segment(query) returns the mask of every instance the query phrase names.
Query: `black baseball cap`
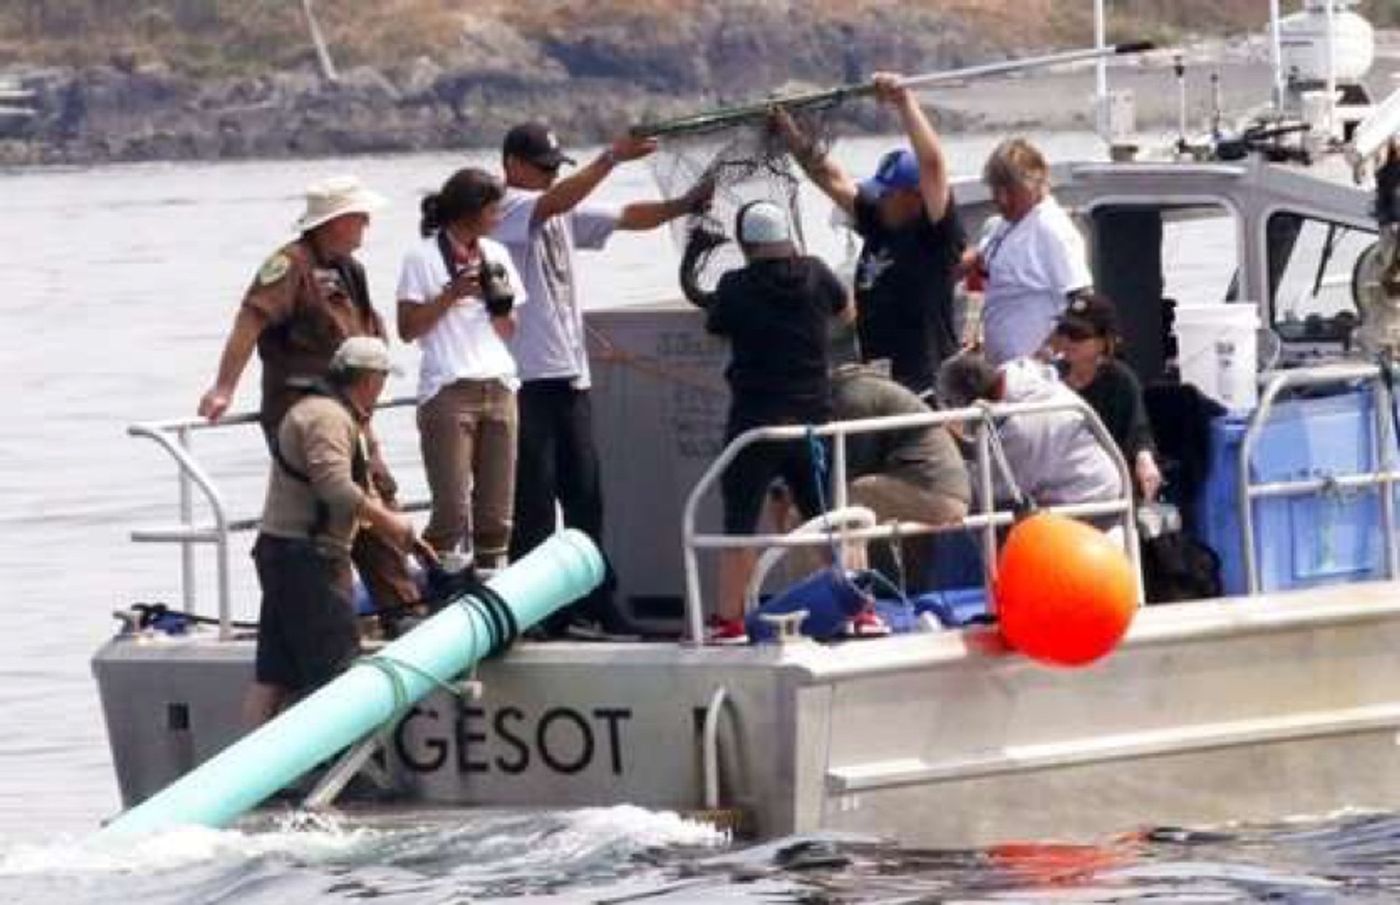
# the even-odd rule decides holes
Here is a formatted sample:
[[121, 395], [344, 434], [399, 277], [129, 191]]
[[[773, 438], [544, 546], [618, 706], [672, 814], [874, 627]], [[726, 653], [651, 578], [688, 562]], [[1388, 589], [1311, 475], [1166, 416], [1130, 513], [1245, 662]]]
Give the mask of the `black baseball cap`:
[[545, 169], [556, 169], [564, 163], [575, 164], [575, 160], [564, 153], [556, 135], [544, 123], [528, 122], [514, 126], [506, 135], [503, 145], [503, 155], [509, 157], [514, 156]]
[[1111, 300], [1104, 296], [1090, 293], [1078, 295], [1071, 299], [1062, 315], [1057, 320], [1056, 331], [1068, 337], [1076, 339], [1099, 338], [1116, 338], [1119, 332], [1116, 310]]

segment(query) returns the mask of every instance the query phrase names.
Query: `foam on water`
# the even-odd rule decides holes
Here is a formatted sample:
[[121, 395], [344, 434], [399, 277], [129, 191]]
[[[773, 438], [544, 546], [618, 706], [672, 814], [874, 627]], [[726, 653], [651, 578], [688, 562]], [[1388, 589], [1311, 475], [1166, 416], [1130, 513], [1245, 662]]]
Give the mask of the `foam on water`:
[[149, 874], [178, 871], [209, 862], [235, 862], [280, 855], [305, 863], [348, 860], [373, 849], [383, 834], [370, 827], [344, 827], [338, 820], [320, 818], [315, 829], [305, 829], [289, 821], [274, 830], [253, 833], [197, 827], [181, 827], [131, 841], [99, 843], [90, 838], [58, 837], [43, 843], [20, 843], [0, 851], [0, 878], [36, 874]]

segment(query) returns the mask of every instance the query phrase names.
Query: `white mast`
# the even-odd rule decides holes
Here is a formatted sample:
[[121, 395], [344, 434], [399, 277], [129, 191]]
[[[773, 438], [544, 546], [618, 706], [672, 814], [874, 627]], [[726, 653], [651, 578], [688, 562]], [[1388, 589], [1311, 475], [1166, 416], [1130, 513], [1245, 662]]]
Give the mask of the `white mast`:
[[1336, 96], [1337, 90], [1335, 50], [1336, 31], [1335, 0], [1325, 0], [1326, 12], [1326, 56], [1325, 103], [1327, 136], [1329, 140], [1335, 136], [1337, 129], [1337, 100]]
[[[1100, 56], [1096, 68], [1096, 122], [1098, 134], [1105, 141], [1109, 141], [1109, 123], [1107, 65], [1106, 57]], [[1095, 0], [1094, 24], [1095, 28], [1095, 48], [1101, 52], [1106, 48], [1106, 23], [1105, 0]]]
[[1273, 102], [1276, 110], [1282, 111], [1285, 98], [1285, 75], [1283, 71], [1280, 0], [1270, 0], [1270, 40], [1271, 59], [1273, 71]]

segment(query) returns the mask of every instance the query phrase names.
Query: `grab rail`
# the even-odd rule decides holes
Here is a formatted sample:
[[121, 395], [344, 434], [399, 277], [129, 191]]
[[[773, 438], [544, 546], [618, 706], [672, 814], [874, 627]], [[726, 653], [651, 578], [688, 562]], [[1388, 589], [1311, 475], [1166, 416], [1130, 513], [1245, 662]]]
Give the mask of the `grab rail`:
[[[256, 517], [231, 519], [221, 493], [211, 478], [194, 456], [191, 435], [196, 432], [234, 428], [259, 423], [258, 412], [234, 413], [212, 423], [200, 417], [136, 423], [127, 428], [128, 435], [152, 440], [169, 454], [177, 466], [180, 522], [172, 529], [137, 529], [130, 533], [131, 541], [139, 543], [175, 543], [181, 546], [181, 590], [182, 610], [196, 615], [197, 595], [194, 551], [195, 545], [213, 543], [216, 551], [218, 633], [221, 641], [231, 637], [231, 583], [229, 565], [229, 535], [256, 529], [260, 520]], [[213, 526], [201, 526], [194, 521], [194, 490], [199, 491], [212, 512]], [[415, 397], [399, 397], [377, 404], [376, 411], [417, 405]], [[427, 500], [415, 500], [401, 504], [402, 511], [419, 511], [427, 508]]]
[[701, 549], [736, 549], [779, 546], [823, 546], [830, 543], [825, 533], [808, 536], [789, 534], [744, 535], [698, 534], [695, 525], [700, 504], [741, 450], [760, 442], [789, 442], [814, 436], [834, 439], [830, 480], [833, 488], [830, 508], [838, 511], [848, 506], [846, 442], [849, 435], [879, 433], [955, 423], [974, 423], [978, 426], [976, 479], [981, 492], [982, 511], [952, 526], [908, 526], [888, 525], [857, 529], [835, 529], [842, 541], [940, 533], [954, 530], [981, 529], [986, 584], [995, 577], [996, 528], [1014, 522], [1012, 510], [994, 510], [990, 438], [990, 420], [1063, 411], [1077, 412], [1099, 444], [1109, 456], [1119, 475], [1123, 496], [1112, 500], [1045, 506], [1044, 510], [1075, 517], [1114, 515], [1122, 518], [1125, 550], [1132, 565], [1140, 602], [1142, 589], [1132, 476], [1118, 447], [1092, 408], [1080, 398], [1049, 402], [980, 404], [961, 409], [833, 422], [817, 426], [780, 426], [753, 428], [732, 439], [701, 476], [688, 497], [683, 512], [683, 552], [685, 576], [685, 611], [688, 642], [697, 645], [704, 644], [704, 619], [697, 552]]
[[[1400, 482], [1400, 473], [1391, 469], [1393, 441], [1390, 413], [1396, 404], [1380, 365], [1357, 362], [1275, 372], [1264, 386], [1257, 406], [1250, 418], [1240, 444], [1237, 463], [1238, 509], [1244, 570], [1249, 594], [1259, 594], [1262, 585], [1254, 534], [1254, 503], [1255, 499], [1315, 494], [1329, 487], [1380, 487], [1381, 522], [1387, 577], [1396, 578], [1400, 571], [1394, 535], [1394, 496], [1384, 488]], [[1334, 477], [1252, 483], [1250, 471], [1254, 449], [1271, 414], [1278, 396], [1287, 389], [1351, 382], [1362, 381], [1372, 384], [1375, 392], [1375, 429], [1372, 433], [1372, 471]]]

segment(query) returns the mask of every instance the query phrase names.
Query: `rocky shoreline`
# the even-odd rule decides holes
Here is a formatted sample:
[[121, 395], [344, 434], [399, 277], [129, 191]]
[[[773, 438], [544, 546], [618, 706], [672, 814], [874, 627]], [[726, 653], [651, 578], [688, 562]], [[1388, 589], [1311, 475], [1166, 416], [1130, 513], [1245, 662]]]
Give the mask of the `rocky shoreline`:
[[[792, 82], [808, 86], [840, 84], [880, 66], [920, 72], [1004, 55], [955, 16], [929, 11], [899, 12], [889, 7], [851, 21], [791, 15], [785, 4], [720, 3], [685, 16], [625, 15], [554, 20], [529, 29], [517, 28], [499, 16], [467, 15], [454, 51], [440, 57], [344, 66], [334, 81], [323, 79], [308, 58], [292, 67], [239, 77], [199, 78], [139, 53], [82, 68], [10, 69], [10, 79], [33, 94], [34, 117], [0, 124], [0, 163], [14, 165], [174, 159], [211, 159], [395, 152], [494, 145], [510, 124], [528, 117], [548, 120], [573, 142], [598, 141], [639, 120], [686, 114], [725, 101], [747, 100]], [[881, 120], [867, 112], [863, 126], [881, 128]]]
[[[876, 20], [862, 25], [735, 19], [731, 11], [670, 34], [616, 27], [525, 40], [494, 21], [477, 22], [467, 45], [491, 48], [489, 53], [467, 53], [452, 66], [421, 58], [396, 66], [345, 68], [334, 82], [323, 80], [312, 66], [234, 78], [206, 79], [179, 73], [158, 62], [123, 59], [81, 68], [11, 69], [10, 81], [32, 94], [33, 117], [0, 119], [0, 166], [77, 165], [126, 161], [317, 157], [495, 146], [508, 126], [528, 117], [549, 121], [571, 143], [599, 142], [635, 122], [688, 114], [726, 102], [749, 101], [763, 93], [841, 84], [880, 66], [913, 73], [1038, 52], [993, 48], [953, 20], [926, 14], [896, 28]], [[1090, 127], [1091, 72], [1087, 68], [947, 89], [926, 100], [946, 132], [1077, 129]], [[1200, 123], [1209, 92], [1205, 69], [1221, 72], [1227, 109], [1248, 107], [1267, 95], [1267, 71], [1258, 60], [1206, 55], [1191, 81], [1193, 118]], [[1115, 70], [1114, 85], [1134, 90], [1141, 127], [1169, 126], [1175, 119], [1176, 92], [1167, 60], [1127, 61]], [[891, 131], [896, 123], [871, 103], [851, 104], [843, 132]]]

